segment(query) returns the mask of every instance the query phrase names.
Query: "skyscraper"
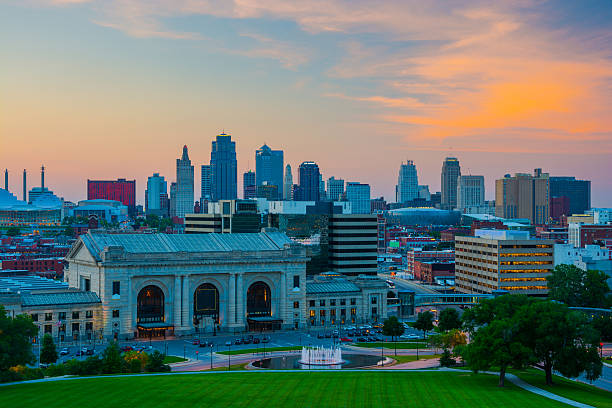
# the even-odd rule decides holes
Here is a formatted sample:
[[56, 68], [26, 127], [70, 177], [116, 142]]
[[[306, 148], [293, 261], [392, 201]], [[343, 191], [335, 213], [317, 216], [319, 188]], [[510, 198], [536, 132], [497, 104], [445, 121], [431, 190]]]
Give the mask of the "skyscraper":
[[185, 214], [193, 213], [194, 209], [194, 168], [191, 164], [188, 154], [188, 149], [186, 145], [183, 148], [182, 158], [176, 160], [176, 193], [174, 203], [174, 215], [180, 218], [184, 218]]
[[167, 183], [162, 175], [161, 177], [159, 173], [154, 173], [153, 175], [148, 177], [147, 184], [147, 188], [145, 192], [145, 210], [147, 214], [166, 215], [168, 214], [162, 214], [162, 208], [167, 209], [167, 205], [161, 201], [166, 200], [168, 196]]
[[319, 188], [320, 171], [318, 165], [314, 162], [305, 161], [299, 167], [299, 171], [298, 175], [299, 181], [298, 198], [295, 200], [302, 201], [314, 201], [316, 202], [320, 201]]
[[549, 192], [550, 186], [548, 173], [542, 173], [541, 169], [535, 169], [533, 175], [522, 173], [517, 173], [513, 177], [506, 173], [503, 179], [496, 180], [496, 216], [504, 218], [525, 218], [530, 220], [534, 224], [544, 224], [548, 222], [549, 218], [550, 195]]
[[201, 192], [200, 199], [201, 203], [206, 200], [211, 201], [211, 165], [201, 165]]
[[574, 177], [550, 177], [550, 196], [551, 198], [567, 197], [569, 201], [569, 214], [564, 215], [580, 214], [583, 213], [591, 208], [591, 182], [587, 180], [578, 180]]
[[456, 208], [463, 210], [469, 207], [480, 207], [484, 205], [485, 197], [485, 191], [484, 176], [475, 176], [469, 175], [467, 176], [459, 176], [457, 186], [457, 203]]
[[352, 214], [371, 214], [370, 203], [370, 184], [363, 184], [355, 182], [348, 182], [346, 186], [346, 195], [347, 201], [351, 202], [351, 208]]
[[250, 170], [243, 174], [243, 195], [244, 199], [256, 198], [257, 194], [256, 177], [256, 173]]
[[321, 173], [319, 173], [319, 199], [322, 201], [328, 200], [327, 199], [325, 188], [325, 183], [323, 179], [323, 177]]
[[453, 157], [447, 157], [443, 163], [441, 174], [441, 208], [449, 210], [457, 207], [457, 188], [458, 178], [461, 174], [460, 165], [458, 159]]
[[256, 180], [256, 185], [259, 186], [264, 184], [277, 186], [279, 192], [283, 186], [283, 172], [284, 158], [282, 150], [273, 150], [268, 146], [265, 143], [260, 149], [256, 150], [255, 158], [256, 166], [255, 174]]
[[288, 201], [293, 200], [293, 181], [291, 165], [287, 164], [285, 170], [284, 180], [283, 195], [283, 199]]
[[211, 159], [210, 163], [211, 169], [211, 178], [212, 182], [211, 195], [213, 201], [224, 200], [230, 200], [237, 199], [237, 170], [236, 149], [235, 142], [231, 141], [231, 136], [224, 133], [216, 136], [216, 141], [212, 141]]
[[344, 179], [336, 179], [333, 176], [327, 180], [327, 198], [331, 201], [339, 201], [344, 193]]
[[407, 160], [406, 164], [402, 163], [399, 170], [398, 181], [396, 188], [396, 203], [402, 203], [413, 200], [419, 196], [418, 185], [418, 178], [416, 166], [412, 160]]

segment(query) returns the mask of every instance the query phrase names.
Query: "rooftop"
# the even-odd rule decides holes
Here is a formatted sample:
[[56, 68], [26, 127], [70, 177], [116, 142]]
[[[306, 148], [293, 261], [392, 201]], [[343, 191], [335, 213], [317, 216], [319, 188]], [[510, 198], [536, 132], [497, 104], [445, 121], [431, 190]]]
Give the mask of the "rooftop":
[[38, 306], [55, 305], [78, 304], [99, 303], [101, 302], [98, 296], [94, 292], [74, 291], [62, 291], [64, 292], [50, 293], [40, 293], [32, 294], [30, 293], [22, 295], [22, 306]]

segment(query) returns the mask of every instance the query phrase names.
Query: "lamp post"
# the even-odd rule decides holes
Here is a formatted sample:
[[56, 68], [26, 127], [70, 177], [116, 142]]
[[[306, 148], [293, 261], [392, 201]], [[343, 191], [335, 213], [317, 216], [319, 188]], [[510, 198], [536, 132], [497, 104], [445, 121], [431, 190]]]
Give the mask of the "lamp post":
[[232, 370], [231, 369], [230, 367], [231, 363], [230, 365], [231, 359], [231, 342], [230, 340], [228, 347], [228, 371]]
[[212, 371], [213, 367], [213, 345], [211, 342], [210, 347], [210, 368]]
[[385, 367], [384, 366], [384, 337], [383, 340], [381, 343], [381, 366]]

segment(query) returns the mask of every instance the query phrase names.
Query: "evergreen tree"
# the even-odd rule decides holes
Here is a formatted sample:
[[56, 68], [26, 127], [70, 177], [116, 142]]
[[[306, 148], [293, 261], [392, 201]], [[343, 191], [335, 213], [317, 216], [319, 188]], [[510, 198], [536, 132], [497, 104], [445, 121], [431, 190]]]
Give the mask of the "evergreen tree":
[[42, 346], [40, 358], [40, 362], [43, 364], [53, 364], [57, 361], [58, 357], [58, 352], [57, 354], [56, 346], [51, 335], [49, 334], [44, 334], [42, 341]]

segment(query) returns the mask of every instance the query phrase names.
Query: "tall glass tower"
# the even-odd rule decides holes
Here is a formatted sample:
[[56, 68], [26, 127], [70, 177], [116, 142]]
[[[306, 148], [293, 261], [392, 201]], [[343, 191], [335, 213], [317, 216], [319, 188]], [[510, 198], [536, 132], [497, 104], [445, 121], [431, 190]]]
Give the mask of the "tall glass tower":
[[282, 150], [273, 150], [268, 146], [265, 143], [260, 149], [256, 150], [255, 159], [256, 165], [255, 174], [257, 187], [258, 186], [265, 184], [277, 186], [279, 192], [282, 192], [283, 188], [283, 176], [284, 154]]
[[232, 200], [237, 199], [237, 170], [236, 149], [235, 142], [231, 140], [231, 136], [224, 133], [217, 135], [216, 140], [212, 142], [211, 158], [210, 162], [211, 170], [211, 195], [213, 201], [224, 200]]
[[441, 174], [441, 208], [444, 209], [451, 210], [457, 207], [457, 194], [458, 178], [461, 174], [459, 159], [452, 157], [447, 157], [443, 163]]

